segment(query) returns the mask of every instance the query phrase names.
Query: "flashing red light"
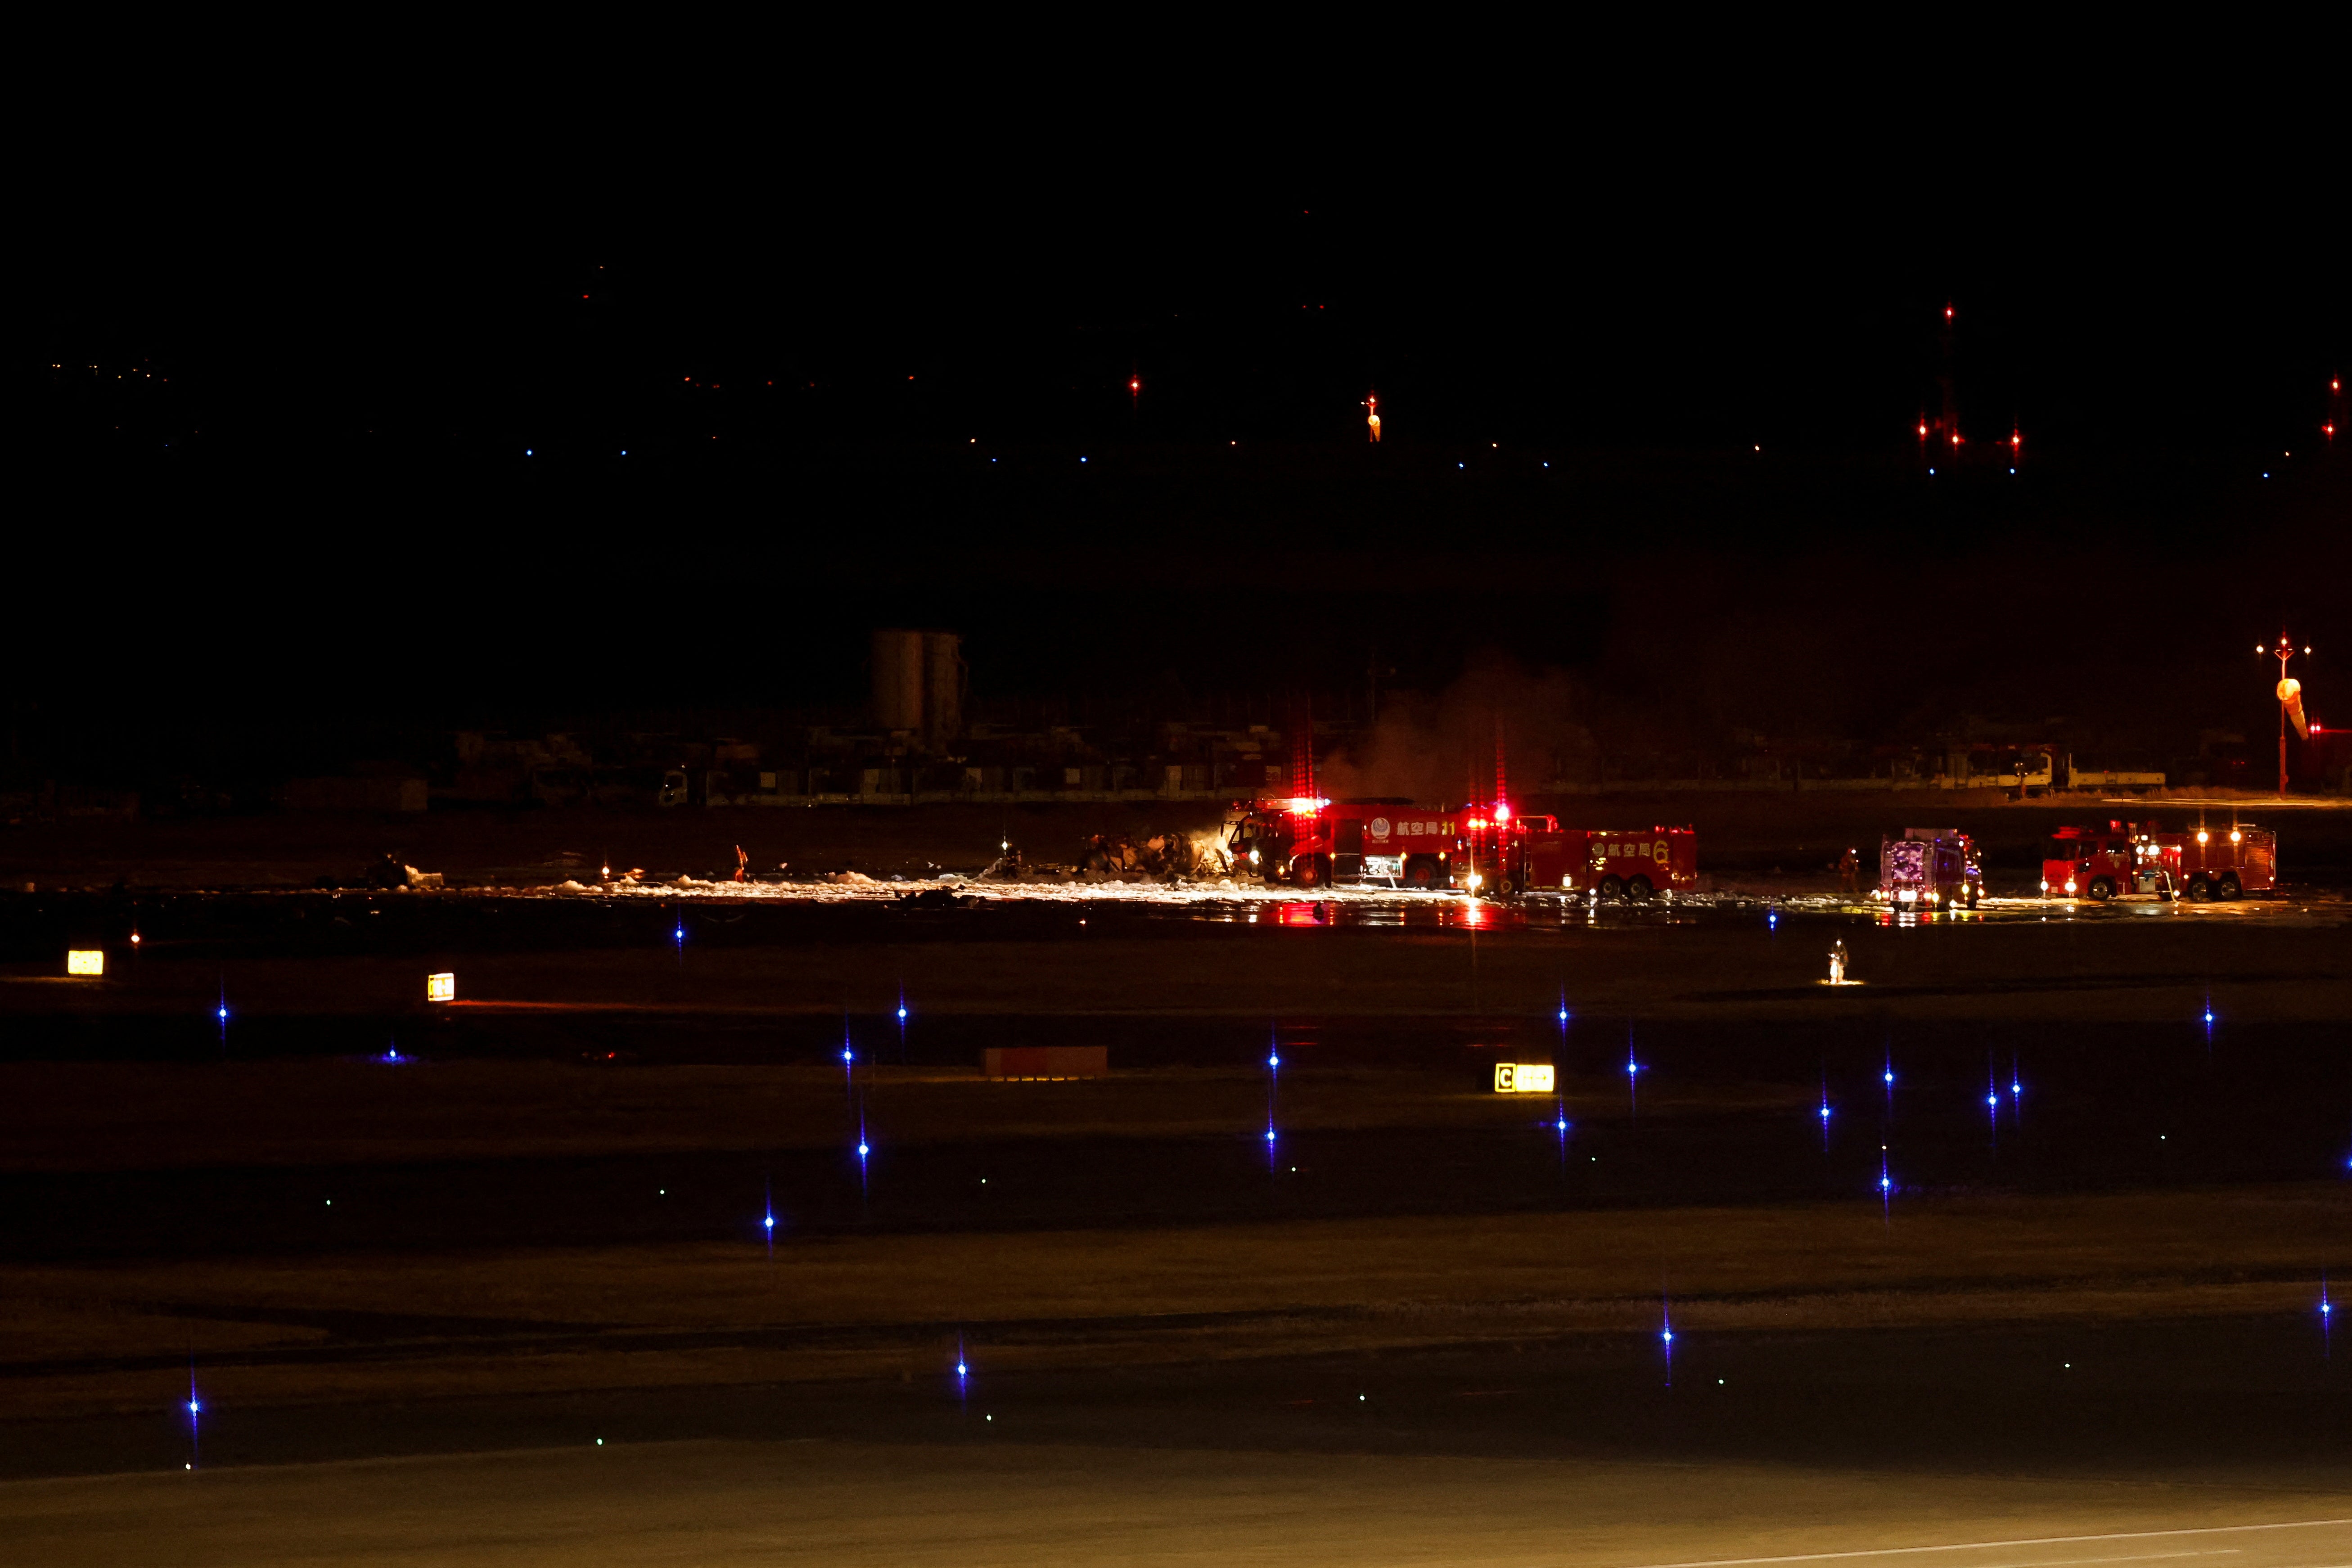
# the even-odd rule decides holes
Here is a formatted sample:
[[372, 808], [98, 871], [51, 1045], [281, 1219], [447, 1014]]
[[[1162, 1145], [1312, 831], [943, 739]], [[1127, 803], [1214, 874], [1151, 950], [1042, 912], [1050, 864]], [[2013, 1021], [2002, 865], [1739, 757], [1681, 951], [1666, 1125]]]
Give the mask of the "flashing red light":
[[1494, 815], [1498, 823], [1507, 821], [1511, 815], [1510, 808], [1505, 804], [1498, 803], [1495, 809]]
[[2019, 449], [2021, 445], [2021, 436], [2014, 431], [2011, 438], [2012, 451]]
[[1466, 826], [1474, 831], [1483, 829], [1486, 825], [1485, 819], [1475, 817], [1468, 819]]
[[1947, 308], [1945, 311], [1945, 316], [1948, 321], [1954, 319], [1954, 308], [1948, 304]]
[[1130, 392], [1139, 392], [1139, 378], [1131, 378], [1130, 383]]
[[1928, 427], [1927, 424], [1923, 419], [1918, 427], [1918, 436], [1924, 441], [1928, 436]]

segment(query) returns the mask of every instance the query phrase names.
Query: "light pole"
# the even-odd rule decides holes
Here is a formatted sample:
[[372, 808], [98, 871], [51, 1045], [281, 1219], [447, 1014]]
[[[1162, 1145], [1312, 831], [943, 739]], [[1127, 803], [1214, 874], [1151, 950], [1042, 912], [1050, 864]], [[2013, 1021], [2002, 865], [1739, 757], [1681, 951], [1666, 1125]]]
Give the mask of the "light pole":
[[[2278, 744], [2279, 794], [2283, 799], [2288, 794], [2287, 727], [2291, 717], [2298, 734], [2308, 734], [2300, 697], [2301, 684], [2286, 674], [2288, 662], [2297, 650], [2284, 626], [2276, 647], [2256, 647], [2258, 656], [2273, 657], [2279, 661], [2280, 676], [2275, 689], [2281, 710]], [[2300, 651], [2307, 658], [2313, 650], [2306, 645]]]

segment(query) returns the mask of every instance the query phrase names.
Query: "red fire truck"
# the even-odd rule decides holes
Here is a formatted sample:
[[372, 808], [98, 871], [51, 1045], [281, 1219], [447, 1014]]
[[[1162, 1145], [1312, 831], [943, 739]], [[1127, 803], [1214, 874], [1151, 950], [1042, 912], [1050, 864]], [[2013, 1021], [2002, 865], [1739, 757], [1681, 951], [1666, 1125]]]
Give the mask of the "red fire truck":
[[1696, 890], [1696, 833], [1691, 826], [1616, 830], [1563, 828], [1549, 815], [1513, 818], [1507, 805], [1490, 809], [1474, 808], [1465, 824], [1468, 831], [1466, 861], [1473, 890], [1506, 897], [1517, 893], [1591, 894], [1601, 900], [1645, 902], [1657, 893]]
[[1454, 886], [1454, 862], [1462, 850], [1462, 814], [1414, 806], [1408, 798], [1375, 797], [1339, 801], [1303, 797], [1236, 803], [1228, 813], [1225, 851], [1236, 873], [1303, 887], [1368, 883], [1431, 889]]
[[1981, 896], [1983, 870], [1973, 837], [1958, 828], [1906, 828], [1900, 837], [1889, 836], [1882, 838], [1881, 876], [1872, 897], [1896, 910], [1976, 908]]
[[1591, 892], [1605, 900], [1645, 901], [1658, 892], [1696, 890], [1696, 832], [1689, 826], [1617, 830], [1563, 829], [1553, 816], [1520, 816], [1506, 803], [1473, 803], [1453, 810], [1419, 807], [1403, 799], [1381, 797], [1335, 802], [1322, 799], [1262, 800], [1236, 804], [1227, 816], [1226, 852], [1237, 873], [1307, 887], [1328, 884], [1381, 885], [1433, 890], [1456, 889], [1480, 896], [1507, 897], [1531, 891]]
[[2086, 897], [2099, 902], [2137, 893], [2169, 898], [2179, 893], [2199, 902], [2274, 890], [2276, 884], [2276, 834], [2239, 825], [2225, 830], [2163, 831], [2155, 821], [2133, 823], [2111, 820], [2105, 827], [2063, 826], [2045, 844], [2041, 889], [2045, 896]]

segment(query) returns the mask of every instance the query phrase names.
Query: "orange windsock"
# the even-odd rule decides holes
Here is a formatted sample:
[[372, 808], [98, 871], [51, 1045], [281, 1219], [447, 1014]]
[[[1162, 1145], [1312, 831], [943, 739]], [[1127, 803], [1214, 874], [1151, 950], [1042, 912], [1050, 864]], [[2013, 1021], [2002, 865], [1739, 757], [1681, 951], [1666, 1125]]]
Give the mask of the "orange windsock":
[[2280, 679], [2276, 689], [2278, 698], [2285, 707], [2286, 714], [2299, 735], [2307, 738], [2309, 731], [2302, 699], [2302, 689], [2299, 680], [2290, 677]]

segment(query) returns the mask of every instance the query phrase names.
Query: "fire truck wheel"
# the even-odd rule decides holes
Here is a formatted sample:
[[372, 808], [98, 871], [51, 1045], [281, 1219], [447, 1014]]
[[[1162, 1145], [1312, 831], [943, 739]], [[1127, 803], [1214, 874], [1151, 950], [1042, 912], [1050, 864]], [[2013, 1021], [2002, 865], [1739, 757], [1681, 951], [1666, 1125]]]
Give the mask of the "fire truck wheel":
[[2189, 879], [2187, 889], [2188, 897], [2193, 901], [2200, 903], [2208, 901], [2213, 897], [2212, 886], [2206, 878], [2200, 876]]
[[1627, 883], [1626, 893], [1631, 901], [1637, 903], [1646, 903], [1651, 899], [1654, 889], [1646, 877], [1636, 876]]
[[1517, 889], [1514, 882], [1510, 878], [1506, 877], [1497, 879], [1494, 886], [1493, 897], [1499, 899], [1509, 898]]
[[2088, 889], [2089, 897], [2095, 901], [2105, 901], [2112, 899], [2116, 891], [2115, 884], [2109, 878], [2103, 876], [2092, 879]]
[[2242, 896], [2242, 888], [2237, 877], [2232, 873], [2225, 873], [2221, 879], [2219, 889], [2220, 897], [2225, 900], [2235, 900]]
[[1426, 889], [1432, 887], [1435, 880], [1433, 869], [1426, 860], [1417, 858], [1408, 862], [1405, 870], [1404, 882], [1409, 889]]
[[1321, 885], [1326, 879], [1323, 872], [1322, 857], [1310, 855], [1299, 858], [1293, 865], [1293, 880], [1297, 886], [1309, 888]]
[[1616, 901], [1623, 896], [1624, 885], [1617, 876], [1612, 874], [1602, 877], [1597, 889], [1600, 899], [1604, 901]]

